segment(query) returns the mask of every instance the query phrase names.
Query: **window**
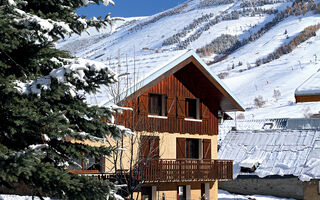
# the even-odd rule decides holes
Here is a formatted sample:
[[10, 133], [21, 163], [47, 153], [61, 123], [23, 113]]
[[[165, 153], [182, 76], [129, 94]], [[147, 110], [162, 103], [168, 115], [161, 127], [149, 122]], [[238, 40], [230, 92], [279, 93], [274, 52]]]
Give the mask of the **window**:
[[200, 119], [200, 101], [199, 99], [187, 98], [185, 100], [185, 116], [188, 118]]
[[191, 158], [192, 159], [211, 159], [211, 140], [209, 139], [204, 139], [184, 138], [176, 138], [176, 158], [179, 159]]
[[154, 115], [165, 116], [166, 114], [166, 96], [161, 94], [149, 94], [149, 113]]
[[186, 158], [200, 159], [199, 158], [199, 139], [186, 139]]

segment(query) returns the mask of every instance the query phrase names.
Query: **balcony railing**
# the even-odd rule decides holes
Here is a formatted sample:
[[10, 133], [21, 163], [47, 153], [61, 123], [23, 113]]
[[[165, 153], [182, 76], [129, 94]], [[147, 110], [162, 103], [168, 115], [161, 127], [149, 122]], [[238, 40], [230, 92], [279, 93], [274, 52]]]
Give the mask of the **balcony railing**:
[[206, 181], [223, 180], [232, 179], [233, 175], [233, 161], [229, 160], [195, 160], [183, 159], [179, 160], [173, 159], [158, 159], [154, 160], [141, 160], [135, 167], [133, 173], [134, 178], [140, 182], [146, 183], [159, 182], [183, 182], [202, 181]]

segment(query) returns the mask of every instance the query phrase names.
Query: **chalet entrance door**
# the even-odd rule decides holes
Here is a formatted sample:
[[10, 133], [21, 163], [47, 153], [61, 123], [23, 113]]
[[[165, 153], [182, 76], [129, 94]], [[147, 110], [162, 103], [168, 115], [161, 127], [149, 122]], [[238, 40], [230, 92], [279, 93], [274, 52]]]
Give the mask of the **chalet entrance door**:
[[205, 193], [205, 183], [201, 183], [201, 200], [206, 200]]
[[186, 200], [186, 186], [178, 186], [177, 189], [177, 200]]
[[140, 199], [145, 200], [152, 200], [152, 188], [150, 187], [142, 187], [142, 189], [141, 193], [142, 191], [141, 196], [142, 198]]

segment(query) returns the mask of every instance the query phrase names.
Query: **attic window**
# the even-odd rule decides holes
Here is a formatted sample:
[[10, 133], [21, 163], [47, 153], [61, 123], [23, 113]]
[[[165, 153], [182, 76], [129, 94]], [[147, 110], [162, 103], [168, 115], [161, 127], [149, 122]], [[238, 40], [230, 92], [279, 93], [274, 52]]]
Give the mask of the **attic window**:
[[240, 164], [240, 171], [246, 173], [251, 173], [255, 172], [255, 170], [259, 167], [260, 163], [259, 161], [250, 159], [245, 159], [247, 160], [243, 160]]
[[153, 115], [164, 116], [166, 115], [166, 96], [162, 94], [151, 94], [150, 92], [149, 97], [149, 113]]
[[187, 118], [200, 119], [200, 101], [199, 99], [187, 98], [185, 100], [185, 113]]
[[265, 123], [262, 128], [263, 129], [272, 129], [274, 125], [272, 122], [267, 122], [269, 123]]

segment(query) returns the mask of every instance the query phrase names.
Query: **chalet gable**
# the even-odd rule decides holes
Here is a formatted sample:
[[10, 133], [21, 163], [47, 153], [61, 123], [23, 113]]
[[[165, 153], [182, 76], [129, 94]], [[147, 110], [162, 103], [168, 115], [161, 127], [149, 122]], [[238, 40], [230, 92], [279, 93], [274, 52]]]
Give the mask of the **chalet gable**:
[[[224, 111], [244, 111], [244, 107], [241, 103], [232, 93], [228, 88], [216, 75], [209, 71], [207, 66], [194, 51], [191, 50], [187, 52], [184, 52], [161, 66], [155, 70], [143, 79], [134, 84], [124, 92], [119, 95], [119, 99], [123, 106], [127, 102], [142, 95], [156, 85], [173, 75], [177, 77], [183, 84], [197, 96], [202, 96], [197, 94], [201, 91], [194, 87], [196, 85], [202, 87], [202, 92], [206, 95], [201, 97], [207, 102], [214, 102], [215, 105], [217, 105], [219, 110]], [[109, 101], [102, 102], [102, 105], [110, 104], [113, 101], [107, 100]], [[183, 74], [184, 79], [179, 79], [179, 75]]]

